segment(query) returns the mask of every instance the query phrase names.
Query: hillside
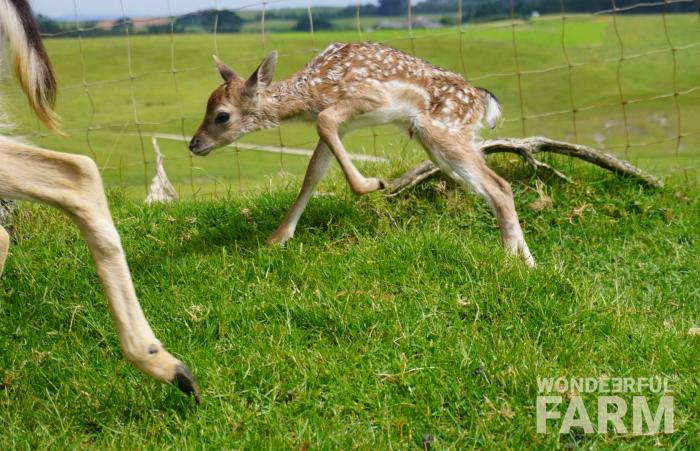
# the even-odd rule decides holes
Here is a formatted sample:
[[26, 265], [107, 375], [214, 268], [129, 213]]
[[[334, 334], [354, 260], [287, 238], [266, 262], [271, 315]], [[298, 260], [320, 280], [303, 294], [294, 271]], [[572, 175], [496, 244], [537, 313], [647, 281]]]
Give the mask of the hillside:
[[[51, 209], [24, 205], [6, 273], [0, 282], [0, 415], [2, 446], [130, 448], [173, 446], [276, 448], [421, 447], [424, 434], [433, 435], [435, 447], [513, 448], [562, 446], [608, 448], [655, 446], [690, 448], [698, 446], [698, 345], [686, 331], [698, 323], [700, 190], [697, 180], [671, 175], [665, 191], [651, 191], [598, 170], [575, 165], [568, 170], [578, 184], [547, 184], [554, 208], [536, 211], [529, 205], [538, 198], [527, 170], [505, 171], [513, 183], [526, 237], [540, 266], [531, 271], [499, 250], [497, 226], [486, 206], [474, 196], [438, 178], [396, 198], [352, 196], [337, 176], [323, 197], [312, 200], [295, 239], [285, 250], [263, 244], [291, 203], [297, 187], [214, 201], [186, 202], [150, 208], [112, 191], [112, 206], [143, 306], [163, 343], [190, 363], [203, 387], [204, 404], [198, 408], [171, 387], [157, 385], [122, 360], [109, 316], [84, 244], [65, 218]], [[603, 376], [671, 376], [674, 385], [676, 433], [653, 437], [535, 434], [534, 417], [537, 376]]]

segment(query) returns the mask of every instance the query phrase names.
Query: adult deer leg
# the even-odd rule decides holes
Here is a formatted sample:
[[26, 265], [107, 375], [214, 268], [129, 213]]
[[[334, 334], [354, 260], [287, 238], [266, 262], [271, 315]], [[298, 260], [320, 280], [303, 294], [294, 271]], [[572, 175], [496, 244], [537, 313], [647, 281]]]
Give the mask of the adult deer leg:
[[8, 255], [9, 249], [10, 239], [9, 235], [4, 228], [0, 225], [0, 276], [2, 275], [4, 267], [5, 262]]
[[145, 373], [162, 382], [175, 383], [183, 391], [199, 399], [199, 390], [195, 380], [187, 366], [167, 352], [156, 338], [145, 317], [136, 296], [118, 233], [113, 224], [99, 173], [93, 161], [86, 157], [48, 151], [0, 138], [0, 197], [20, 199], [46, 203], [65, 212], [78, 227], [90, 250], [102, 286], [107, 296], [112, 317], [116, 327], [124, 354], [131, 362]]

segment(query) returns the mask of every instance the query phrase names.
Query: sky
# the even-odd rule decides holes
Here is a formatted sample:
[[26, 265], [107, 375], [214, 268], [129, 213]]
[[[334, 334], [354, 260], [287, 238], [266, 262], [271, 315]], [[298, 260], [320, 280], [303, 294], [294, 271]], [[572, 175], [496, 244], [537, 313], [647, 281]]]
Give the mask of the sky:
[[[160, 16], [177, 15], [204, 9], [216, 8], [235, 9], [239, 8], [252, 9], [261, 9], [262, 0], [29, 0], [36, 13], [55, 18], [73, 18], [75, 14], [75, 6], [77, 6], [79, 18], [116, 18], [125, 15], [129, 17], [144, 17]], [[355, 5], [358, 0], [266, 0], [267, 8], [321, 6], [342, 6]], [[362, 0], [362, 3], [376, 3], [376, 0]]]

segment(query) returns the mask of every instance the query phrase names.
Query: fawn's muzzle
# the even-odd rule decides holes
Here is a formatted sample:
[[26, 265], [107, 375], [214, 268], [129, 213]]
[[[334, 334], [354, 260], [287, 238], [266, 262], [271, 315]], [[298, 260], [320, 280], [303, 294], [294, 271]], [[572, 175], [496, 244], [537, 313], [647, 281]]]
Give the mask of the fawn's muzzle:
[[200, 138], [195, 136], [191, 140], [188, 147], [189, 147], [190, 151], [195, 152], [196, 152], [199, 147], [201, 140]]
[[218, 147], [217, 143], [209, 138], [208, 136], [195, 135], [191, 140], [188, 146], [190, 151], [195, 155], [200, 156], [205, 156], [212, 152], [216, 148]]

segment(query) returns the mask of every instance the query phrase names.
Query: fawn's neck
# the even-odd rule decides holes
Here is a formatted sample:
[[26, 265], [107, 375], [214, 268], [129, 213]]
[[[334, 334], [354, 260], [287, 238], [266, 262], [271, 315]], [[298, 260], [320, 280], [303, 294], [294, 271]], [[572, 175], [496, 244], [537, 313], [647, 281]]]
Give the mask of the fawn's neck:
[[274, 118], [273, 120], [278, 123], [288, 120], [312, 111], [311, 99], [305, 84], [301, 82], [300, 78], [296, 75], [272, 84], [261, 93], [263, 109], [269, 117]]

